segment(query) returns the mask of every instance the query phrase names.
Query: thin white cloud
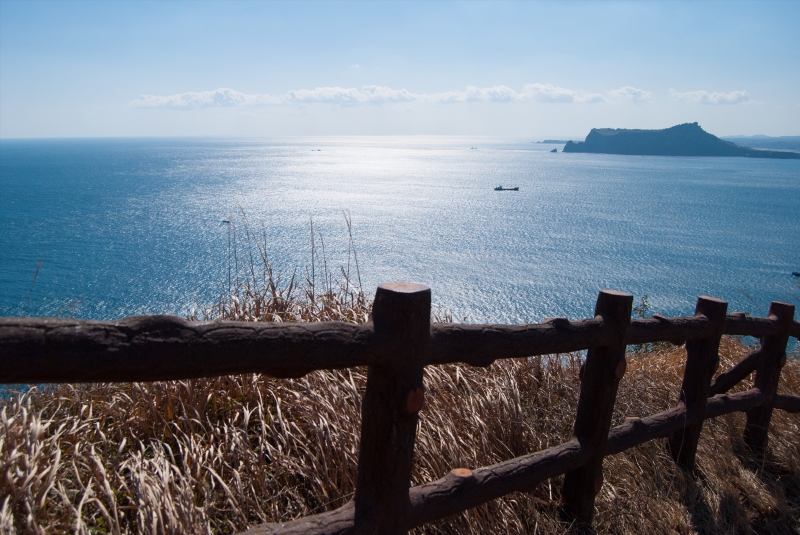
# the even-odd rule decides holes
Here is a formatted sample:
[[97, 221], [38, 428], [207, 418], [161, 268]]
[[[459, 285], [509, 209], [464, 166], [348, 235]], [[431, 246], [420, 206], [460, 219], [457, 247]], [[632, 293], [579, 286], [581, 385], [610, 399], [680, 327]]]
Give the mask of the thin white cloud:
[[226, 88], [221, 88], [213, 91], [195, 92], [186, 92], [167, 96], [143, 95], [129, 104], [135, 107], [151, 107], [188, 108], [209, 107], [254, 106], [274, 104], [280, 104], [279, 99], [270, 95], [262, 94], [247, 94]]
[[367, 85], [360, 89], [335, 87], [319, 87], [312, 90], [291, 90], [279, 97], [273, 97], [276, 103], [322, 103], [351, 105], [358, 104], [404, 102], [419, 100], [420, 96], [403, 89], [398, 90], [383, 86]]
[[611, 100], [621, 102], [630, 102], [638, 104], [646, 103], [652, 101], [652, 92], [629, 86], [624, 86], [608, 92], [608, 98]]
[[518, 100], [518, 95], [516, 91], [506, 86], [501, 85], [488, 88], [480, 88], [473, 86], [468, 86], [465, 95], [465, 100], [470, 101], [508, 102]]
[[360, 88], [322, 87], [311, 89], [292, 90], [280, 96], [265, 94], [246, 94], [227, 88], [201, 92], [186, 92], [168, 96], [142, 95], [129, 104], [134, 107], [162, 107], [187, 109], [192, 108], [221, 107], [244, 107], [285, 104], [290, 103], [326, 103], [348, 105], [371, 103], [404, 102], [419, 100], [421, 95], [416, 95], [404, 89], [398, 90], [387, 87], [371, 85]]
[[710, 92], [703, 90], [685, 92], [681, 92], [671, 89], [670, 92], [672, 99], [681, 102], [697, 104], [720, 105], [729, 105], [750, 102], [750, 98], [747, 91], [739, 90], [728, 92]]
[[650, 101], [651, 92], [627, 86], [609, 91], [604, 95], [573, 90], [548, 84], [534, 83], [525, 85], [520, 92], [503, 85], [484, 88], [469, 86], [464, 90], [454, 90], [436, 93], [414, 93], [407, 90], [375, 85], [365, 85], [360, 88], [324, 87], [288, 91], [282, 95], [256, 94], [246, 94], [227, 88], [201, 92], [188, 92], [165, 96], [153, 95], [142, 95], [129, 104], [134, 107], [191, 109], [213, 107], [244, 107], [289, 104], [335, 104], [347, 106], [371, 104], [414, 102], [428, 102], [442, 104], [468, 102], [494, 102], [498, 103], [535, 101], [545, 103], [580, 103], [587, 104], [609, 102], [628, 102], [641, 103]]
[[575, 97], [576, 102], [591, 104], [609, 102], [609, 99], [605, 96], [601, 94], [582, 94]]
[[572, 90], [547, 84], [533, 83], [535, 84], [528, 84], [524, 86], [522, 95], [525, 100], [533, 100], [541, 102], [554, 103], [564, 103], [575, 102], [576, 98], [580, 98], [580, 94]]

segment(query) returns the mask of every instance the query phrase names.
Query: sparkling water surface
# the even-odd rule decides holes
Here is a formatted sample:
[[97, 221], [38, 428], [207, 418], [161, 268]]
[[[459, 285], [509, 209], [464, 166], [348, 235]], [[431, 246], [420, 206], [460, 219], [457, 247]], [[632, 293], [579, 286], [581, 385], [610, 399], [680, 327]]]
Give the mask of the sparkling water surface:
[[[0, 316], [67, 316], [104, 319], [147, 313], [188, 314], [194, 307], [212, 304], [226, 285], [229, 220], [241, 223], [240, 205], [252, 227], [265, 234], [271, 261], [283, 275], [302, 274], [311, 263], [309, 221], [323, 234], [328, 267], [346, 263], [348, 241], [343, 211], [350, 211], [364, 291], [371, 295], [378, 283], [398, 280], [424, 283], [432, 287], [434, 303], [469, 322], [535, 322], [549, 316], [590, 317], [599, 289], [616, 289], [650, 297], [651, 311], [669, 315], [692, 313], [697, 296], [704, 294], [728, 300], [730, 309], [764, 315], [771, 300], [800, 303], [799, 279], [790, 275], [800, 269], [800, 161], [729, 158], [650, 157], [549, 153], [554, 146], [517, 139], [458, 137], [308, 137], [265, 140], [156, 139], [67, 140], [0, 140]], [[493, 192], [499, 184], [520, 187], [518, 192]], [[38, 263], [42, 264], [31, 292]]]

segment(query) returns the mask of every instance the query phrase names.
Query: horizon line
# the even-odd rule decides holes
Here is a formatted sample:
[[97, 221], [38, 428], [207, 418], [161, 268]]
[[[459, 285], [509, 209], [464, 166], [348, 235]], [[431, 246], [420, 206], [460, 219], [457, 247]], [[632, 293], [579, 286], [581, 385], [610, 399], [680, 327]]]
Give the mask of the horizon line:
[[[73, 136], [0, 136], [0, 141], [51, 140], [110, 140], [141, 139], [256, 139], [291, 138], [308, 137], [449, 137], [468, 137], [530, 139], [534, 142], [548, 139], [569, 140], [575, 141], [585, 139], [586, 135], [573, 136], [561, 135], [507, 135], [485, 134], [276, 134], [272, 135], [111, 135], [107, 136], [101, 135]], [[711, 134], [721, 138], [738, 138], [763, 137], [767, 138], [800, 137], [800, 133], [796, 134], [780, 135], [752, 134]], [[660, 129], [640, 129], [644, 130], [662, 130]]]

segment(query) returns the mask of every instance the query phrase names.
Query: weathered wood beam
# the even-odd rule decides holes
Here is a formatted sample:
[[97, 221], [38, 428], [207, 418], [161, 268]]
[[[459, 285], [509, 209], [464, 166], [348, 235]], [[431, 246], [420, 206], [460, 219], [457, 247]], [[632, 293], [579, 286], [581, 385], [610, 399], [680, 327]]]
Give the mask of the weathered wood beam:
[[534, 490], [541, 482], [579, 467], [589, 459], [590, 453], [573, 440], [557, 446], [489, 466], [472, 470], [462, 468], [452, 471], [442, 479], [415, 487], [410, 490], [410, 495], [412, 507], [409, 513], [410, 526], [414, 527], [452, 515], [503, 496], [511, 492]]
[[354, 503], [351, 501], [335, 510], [319, 514], [307, 516], [296, 520], [284, 523], [273, 523], [256, 525], [239, 535], [361, 535], [365, 531], [356, 529]]
[[758, 338], [764, 336], [777, 334], [781, 328], [774, 318], [761, 318], [749, 316], [740, 312], [727, 315], [725, 323], [724, 334], [752, 336]]
[[604, 290], [599, 293], [594, 315], [600, 315], [615, 336], [608, 345], [590, 348], [581, 370], [581, 388], [572, 436], [591, 454], [590, 460], [584, 465], [566, 473], [561, 493], [562, 515], [569, 521], [575, 520], [578, 525], [590, 525], [593, 517], [595, 497], [600, 490], [603, 482], [602, 467], [619, 381], [623, 376], [627, 366], [625, 358], [627, 330], [630, 325], [633, 295], [622, 292]]
[[694, 421], [672, 434], [667, 441], [669, 451], [678, 465], [690, 472], [693, 468], [698, 442], [703, 422], [702, 418], [707, 400], [711, 380], [719, 364], [718, 351], [726, 317], [727, 302], [702, 295], [697, 302], [695, 315], [707, 318], [709, 324], [708, 337], [686, 341], [687, 360], [683, 379], [678, 398], [679, 407], [685, 407], [688, 420]]
[[605, 455], [612, 455], [657, 438], [666, 437], [677, 431], [687, 424], [697, 424], [701, 419], [708, 419], [732, 412], [742, 412], [757, 406], [766, 400], [766, 396], [760, 391], [756, 389], [752, 389], [745, 392], [729, 395], [720, 395], [707, 399], [704, 415], [696, 415], [694, 420], [688, 418], [686, 407], [678, 407], [644, 418], [632, 418], [613, 428], [609, 434]]
[[612, 334], [603, 324], [602, 317], [570, 322], [564, 318], [551, 319], [539, 324], [515, 325], [505, 325], [433, 324], [431, 331], [430, 353], [426, 363], [432, 365], [460, 362], [480, 366], [488, 366], [497, 359], [515, 358], [547, 354], [564, 353], [586, 349], [592, 346], [605, 344]]
[[[539, 324], [517, 325], [493, 325], [441, 324], [432, 326], [431, 354], [426, 364], [440, 364], [461, 362], [485, 367], [498, 359], [513, 358], [578, 351], [607, 344], [613, 335], [604, 325], [601, 317], [570, 322], [565, 318], [555, 318]], [[692, 316], [668, 318], [659, 316], [654, 318], [636, 319], [628, 327], [626, 344], [634, 344], [667, 341], [677, 343], [707, 337], [710, 325], [705, 316]], [[756, 333], [763, 332], [765, 325], [755, 324]], [[772, 322], [767, 321], [766, 326], [772, 330]], [[734, 325], [739, 326], [736, 316]]]
[[405, 283], [391, 283], [378, 286], [372, 310], [376, 340], [378, 344], [395, 348], [395, 356], [384, 363], [369, 365], [366, 388], [362, 401], [362, 423], [354, 504], [356, 524], [368, 534], [399, 535], [407, 533], [407, 512], [409, 508], [409, 490], [418, 414], [424, 403], [423, 368], [430, 338], [431, 290], [424, 285]]
[[727, 371], [719, 374], [709, 389], [709, 395], [712, 396], [724, 393], [728, 391], [744, 379], [755, 370], [759, 363], [762, 355], [761, 348], [752, 352]]
[[[317, 369], [335, 369], [386, 361], [394, 349], [376, 343], [372, 325], [354, 325], [338, 322], [300, 323], [196, 322], [173, 316], [137, 316], [111, 322], [52, 318], [0, 318], [0, 383], [65, 382], [124, 382], [180, 379], [236, 373], [262, 373], [277, 377], [296, 377]], [[572, 322], [556, 320], [540, 324], [514, 326], [498, 325], [433, 325], [426, 364], [461, 362], [486, 366], [496, 359], [575, 351], [605, 342], [608, 337], [601, 318]]]
[[374, 363], [379, 358], [371, 349], [373, 337], [372, 325], [354, 325], [338, 322], [298, 323], [285, 324], [238, 322], [192, 322], [173, 316], [138, 316], [112, 322], [48, 318], [0, 318], [0, 383], [126, 382], [183, 379], [241, 373], [262, 373], [276, 377], [297, 377], [317, 369], [338, 369]]
[[[351, 367], [381, 361], [391, 348], [373, 348], [372, 326], [336, 322], [283, 324], [232, 322], [192, 322], [173, 316], [139, 316], [109, 322], [52, 318], [0, 318], [0, 383], [127, 381], [165, 380], [250, 372], [282, 377], [296, 377], [317, 369]], [[498, 359], [571, 352], [607, 344], [611, 334], [599, 317], [571, 322], [563, 318], [527, 325], [433, 325], [431, 332], [430, 351], [425, 363], [433, 365], [457, 362], [486, 366]], [[671, 341], [677, 343], [704, 337], [709, 326], [705, 317], [688, 317], [636, 319], [629, 325], [627, 344]], [[752, 318], [739, 313], [726, 316], [725, 333], [761, 336], [776, 332], [776, 321], [770, 318]], [[794, 321], [790, 335], [800, 337], [800, 322]]]
[[633, 320], [628, 329], [626, 343], [630, 345], [657, 342], [670, 342], [681, 344], [689, 340], [707, 337], [709, 329], [709, 323], [706, 317], [698, 315], [692, 316], [683, 316], [668, 318], [658, 315], [651, 318], [641, 318]]
[[800, 412], [800, 396], [796, 396], [783, 394], [777, 394], [775, 398], [774, 408], [786, 411], [792, 413], [796, 413]]
[[764, 336], [762, 340], [761, 353], [753, 383], [754, 387], [759, 389], [767, 396], [767, 400], [762, 404], [748, 411], [744, 432], [744, 441], [756, 456], [761, 456], [766, 450], [768, 438], [768, 431], [781, 371], [786, 361], [786, 349], [788, 341], [790, 328], [793, 323], [795, 307], [789, 304], [772, 301], [768, 315], [774, 319], [779, 328], [775, 334]]

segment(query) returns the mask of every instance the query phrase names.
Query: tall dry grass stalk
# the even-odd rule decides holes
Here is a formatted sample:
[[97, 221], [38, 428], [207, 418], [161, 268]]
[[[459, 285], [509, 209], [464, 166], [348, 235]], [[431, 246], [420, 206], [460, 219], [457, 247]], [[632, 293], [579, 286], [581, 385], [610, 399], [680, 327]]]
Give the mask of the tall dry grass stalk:
[[346, 260], [337, 273], [331, 271], [328, 261], [323, 236], [310, 219], [310, 262], [301, 275], [295, 271], [290, 277], [275, 271], [268, 250], [268, 239], [265, 231], [259, 232], [251, 225], [244, 210], [239, 206], [238, 218], [232, 217], [225, 221], [228, 228], [227, 263], [227, 279], [222, 293], [215, 304], [192, 312], [189, 319], [281, 322], [306, 321], [340, 321], [362, 323], [367, 321], [370, 304], [362, 289], [360, 270], [352, 233], [352, 223], [349, 213], [343, 213], [348, 235], [348, 247]]
[[[262, 522], [283, 521], [335, 508], [351, 498], [356, 474], [361, 400], [366, 381], [364, 369], [312, 373], [300, 379], [280, 380], [253, 375], [152, 383], [100, 384], [36, 388], [3, 400], [0, 412], [0, 533], [102, 533], [179, 534], [231, 533]], [[600, 533], [798, 533], [800, 524], [800, 416], [775, 411], [770, 431], [769, 454], [761, 465], [752, 465], [741, 438], [743, 414], [730, 415], [705, 423], [697, 458], [698, 475], [693, 479], [676, 468], [660, 439], [604, 460], [605, 482], [597, 501], [596, 525]], [[580, 355], [499, 361], [485, 369], [456, 365], [426, 368], [426, 407], [421, 411], [413, 477], [414, 484], [437, 479], [455, 467], [479, 467], [555, 445], [570, 437], [579, 391]], [[349, 279], [340, 285], [323, 269], [326, 281], [318, 291], [317, 271], [299, 283], [278, 284], [265, 254], [259, 262], [254, 259], [231, 285], [233, 291], [200, 316], [255, 321], [366, 321], [370, 303]], [[559, 521], [557, 506], [562, 477], [553, 479], [530, 493], [516, 493], [414, 532], [436, 534], [489, 533], [539, 534], [562, 533], [569, 528]], [[658, 347], [630, 356], [628, 372], [621, 383], [613, 423], [630, 416], [645, 416], [675, 405], [686, 353], [681, 347]], [[720, 369], [729, 368], [750, 350], [737, 339], [723, 339]], [[800, 394], [800, 360], [792, 359], [783, 370], [780, 391]]]

